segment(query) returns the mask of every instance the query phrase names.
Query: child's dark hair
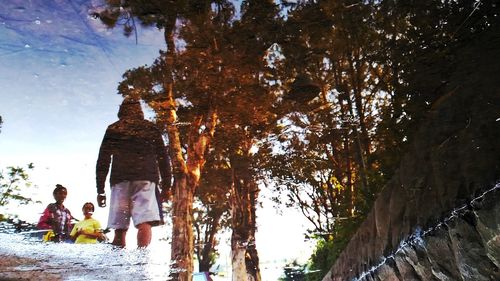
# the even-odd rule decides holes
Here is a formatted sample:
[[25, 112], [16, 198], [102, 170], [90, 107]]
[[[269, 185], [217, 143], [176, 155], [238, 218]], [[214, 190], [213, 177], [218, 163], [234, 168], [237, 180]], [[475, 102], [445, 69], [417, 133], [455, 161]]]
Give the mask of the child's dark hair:
[[91, 202], [87, 202], [83, 204], [82, 209], [85, 208], [86, 205], [90, 205], [92, 208], [92, 212], [96, 211], [95, 210], [95, 207], [93, 203]]
[[56, 194], [58, 191], [63, 190], [67, 191], [67, 188], [63, 186], [60, 184], [56, 184], [56, 188], [53, 190], [53, 194]]

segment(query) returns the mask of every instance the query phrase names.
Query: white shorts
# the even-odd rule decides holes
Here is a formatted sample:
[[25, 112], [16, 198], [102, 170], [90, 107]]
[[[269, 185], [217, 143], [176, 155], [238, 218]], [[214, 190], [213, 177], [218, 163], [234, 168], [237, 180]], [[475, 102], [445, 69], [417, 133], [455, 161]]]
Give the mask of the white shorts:
[[161, 222], [160, 207], [157, 195], [156, 184], [149, 181], [123, 181], [111, 187], [110, 210], [108, 220], [108, 228], [115, 229], [128, 229], [129, 227], [131, 216], [135, 226], [147, 222], [151, 223], [153, 225], [157, 225]]

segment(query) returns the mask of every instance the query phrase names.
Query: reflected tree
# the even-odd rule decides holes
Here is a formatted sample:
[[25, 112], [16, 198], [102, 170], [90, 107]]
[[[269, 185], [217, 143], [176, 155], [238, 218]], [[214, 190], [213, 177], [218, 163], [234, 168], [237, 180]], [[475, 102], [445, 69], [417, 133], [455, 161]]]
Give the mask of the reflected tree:
[[232, 170], [231, 203], [232, 236], [231, 242], [233, 273], [233, 280], [261, 280], [258, 255], [255, 237], [257, 226], [256, 208], [258, 203], [259, 191], [258, 185], [259, 175], [258, 161], [261, 155], [266, 153], [266, 149], [257, 149], [260, 143], [270, 131], [277, 119], [276, 106], [277, 99], [275, 70], [269, 59], [270, 52], [275, 44], [281, 23], [278, 15], [279, 11], [272, 1], [244, 1], [241, 10], [241, 19], [235, 22], [230, 35], [233, 52], [233, 63], [236, 77], [240, 77], [236, 87], [232, 90], [231, 95], [224, 100], [224, 109], [220, 115], [221, 123], [217, 132], [217, 144], [224, 148], [226, 158]]
[[269, 160], [268, 168], [276, 184], [276, 200], [282, 202], [281, 191], [288, 194], [288, 205], [300, 208], [313, 227], [308, 236], [326, 239], [336, 236], [337, 227], [347, 220], [359, 219], [368, 207], [378, 188], [371, 183], [371, 174], [376, 168], [371, 161], [371, 154], [375, 151], [376, 135], [374, 128], [379, 120], [377, 108], [388, 103], [385, 81], [388, 75], [384, 65], [374, 60], [379, 35], [371, 25], [358, 24], [372, 21], [374, 7], [368, 4], [349, 5], [343, 1], [330, 1], [321, 3], [299, 5], [289, 12], [288, 18], [284, 26], [285, 32], [280, 42], [283, 58], [279, 69], [282, 81], [294, 81], [290, 83], [292, 94], [298, 77], [307, 75], [318, 88], [319, 94], [306, 102], [298, 102], [295, 98], [290, 104], [293, 108], [280, 122], [271, 140], [280, 142], [279, 148]]
[[198, 272], [209, 272], [219, 255], [217, 248], [219, 242], [217, 236], [221, 230], [225, 230], [229, 228], [229, 187], [231, 183], [230, 169], [225, 161], [220, 161], [220, 159], [211, 153], [202, 175], [200, 185], [196, 192], [196, 198], [195, 207], [193, 211], [194, 218], [193, 223], [195, 231], [195, 253], [199, 262]]
[[32, 203], [41, 203], [25, 195], [25, 189], [32, 187], [28, 172], [34, 169], [33, 162], [24, 167], [16, 167], [10, 166], [0, 172], [0, 207], [5, 210], [0, 213], [0, 221], [7, 217], [16, 216], [18, 215], [9, 212], [7, 208], [14, 205], [26, 205]]
[[[419, 123], [432, 108], [450, 93], [446, 86], [453, 69], [460, 67], [454, 64], [454, 49], [475, 38], [479, 34], [498, 26], [499, 19], [492, 10], [498, 11], [497, 5], [490, 1], [423, 1], [403, 4], [397, 1], [367, 1], [356, 3], [349, 1], [320, 1], [295, 6], [289, 13], [284, 36], [280, 43], [283, 55], [282, 81], [289, 81], [301, 74], [307, 74], [321, 89], [320, 96], [305, 103], [294, 103], [296, 111], [281, 120], [280, 126], [272, 137], [280, 142], [279, 148], [270, 162], [269, 171], [278, 184], [277, 192], [287, 192], [290, 205], [299, 206], [313, 226], [311, 232], [321, 239], [319, 245], [331, 254], [319, 252], [312, 257], [314, 263], [325, 273], [334, 261], [334, 257], [324, 264], [327, 257], [333, 257], [340, 252], [356, 229], [356, 221], [360, 221], [369, 209], [377, 193], [392, 176]], [[276, 193], [277, 199], [281, 201], [280, 193]]]
[[[192, 269], [192, 254], [193, 244], [191, 227], [193, 196], [199, 186], [203, 168], [206, 163], [206, 154], [214, 140], [215, 127], [225, 127], [221, 131], [228, 132], [227, 137], [239, 136], [235, 141], [231, 140], [232, 146], [225, 149], [232, 172], [232, 187], [231, 192], [233, 231], [233, 248], [235, 259], [232, 267], [239, 271], [234, 280], [260, 280], [255, 242], [255, 207], [258, 192], [250, 164], [251, 149], [263, 131], [263, 127], [271, 115], [273, 95], [261, 86], [263, 74], [260, 68], [264, 66], [265, 55], [271, 45], [270, 40], [275, 34], [268, 32], [277, 12], [272, 1], [245, 1], [241, 21], [231, 22], [233, 5], [220, 1], [211, 6], [209, 2], [176, 2], [174, 7], [166, 7], [168, 1], [157, 2], [158, 7], [145, 11], [146, 5], [139, 7], [140, 2], [122, 1], [120, 9], [112, 5], [98, 15], [112, 26], [131, 15], [142, 13], [137, 17], [147, 23], [152, 23], [151, 19], [158, 17], [156, 26], [164, 28], [167, 48], [151, 67], [142, 67], [126, 72], [124, 81], [118, 88], [123, 95], [139, 96], [150, 105], [156, 113], [157, 122], [164, 125], [169, 138], [175, 181], [175, 189], [172, 215], [174, 224], [173, 231], [172, 262], [174, 266], [172, 276], [177, 280], [189, 280]], [[177, 33], [184, 45], [176, 51], [173, 38], [175, 28], [162, 21], [173, 18], [178, 20]]]
[[[258, 181], [267, 176], [276, 182], [276, 201], [284, 201], [281, 195], [286, 192], [289, 206], [298, 206], [313, 225], [308, 236], [319, 238], [327, 249], [332, 241], [338, 241], [341, 249], [369, 209], [377, 193], [393, 174], [419, 122], [445, 94], [449, 69], [459, 67], [453, 64], [453, 48], [498, 25], [497, 4], [493, 0], [425, 1], [404, 4], [397, 1], [294, 1], [300, 4], [285, 3], [285, 9], [280, 11], [273, 1], [243, 1], [240, 17], [234, 18], [234, 6], [228, 1], [109, 1], [106, 8], [97, 12], [98, 16], [110, 27], [122, 24], [126, 35], [133, 35], [136, 20], [163, 29], [167, 48], [150, 67], [140, 67], [126, 73], [119, 89], [122, 94], [141, 97], [156, 113], [156, 122], [161, 125], [168, 136], [174, 171], [175, 189], [172, 216], [174, 221], [172, 255], [174, 280], [189, 280], [193, 256], [192, 210], [195, 195], [204, 183], [204, 166], [208, 169], [222, 165], [231, 171], [230, 190], [233, 262], [233, 275], [238, 280], [259, 280], [258, 257], [255, 247], [255, 207], [258, 201]], [[220, 162], [214, 164], [206, 159], [215, 152]], [[207, 183], [207, 189], [224, 187]], [[312, 84], [319, 94], [307, 90]]]
[[[34, 169], [34, 163], [29, 163], [25, 168], [17, 166], [18, 167], [10, 166], [6, 167], [6, 170], [0, 170], [0, 207], [4, 210], [0, 212], [0, 221], [12, 216], [17, 217], [17, 214], [9, 212], [7, 208], [12, 204], [25, 205], [32, 203], [40, 203], [40, 202], [24, 195], [23, 189], [32, 187], [28, 172]], [[1, 129], [3, 122], [1, 115], [0, 118], [0, 129]]]
[[[205, 153], [213, 136], [217, 120], [217, 111], [211, 102], [213, 94], [207, 91], [206, 83], [217, 74], [222, 75], [214, 63], [218, 61], [207, 55], [218, 51], [219, 40], [214, 37], [207, 37], [200, 41], [187, 39], [187, 48], [181, 56], [176, 53], [175, 30], [191, 28], [201, 30], [223, 23], [226, 17], [230, 17], [232, 6], [223, 1], [110, 1], [104, 9], [96, 12], [97, 16], [111, 28], [122, 22], [125, 35], [130, 35], [135, 27], [134, 16], [144, 24], [163, 29], [167, 48], [150, 68], [140, 68], [125, 74], [126, 79], [120, 86], [120, 92], [125, 95], [140, 96], [155, 110], [159, 124], [165, 124], [165, 130], [168, 136], [174, 179], [174, 197], [172, 210], [173, 230], [172, 234], [171, 275], [174, 280], [191, 280], [193, 269], [193, 247], [192, 211], [195, 191], [199, 184], [202, 168], [205, 162]], [[183, 80], [189, 78], [184, 84], [195, 83], [190, 88], [174, 87], [174, 82]], [[182, 116], [182, 121], [190, 125], [179, 129], [180, 121], [178, 116]], [[203, 65], [206, 72], [196, 70], [199, 62]], [[184, 24], [176, 25], [178, 20]], [[207, 73], [208, 77], [199, 73]], [[213, 2], [216, 8], [212, 9]], [[180, 65], [188, 67], [183, 69]], [[203, 106], [196, 107], [199, 103]], [[209, 36], [213, 33], [207, 32]]]

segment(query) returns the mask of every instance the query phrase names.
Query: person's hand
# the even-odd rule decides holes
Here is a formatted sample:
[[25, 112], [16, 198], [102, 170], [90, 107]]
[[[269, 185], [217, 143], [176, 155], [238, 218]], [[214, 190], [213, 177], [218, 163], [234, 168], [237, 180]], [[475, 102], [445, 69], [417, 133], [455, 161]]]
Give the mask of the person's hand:
[[104, 194], [98, 194], [97, 197], [97, 203], [99, 207], [106, 207], [106, 195]]
[[172, 200], [172, 185], [171, 187], [170, 181], [163, 181], [163, 179], [160, 183], [161, 193], [160, 192], [160, 197], [162, 202], [166, 202]]
[[102, 230], [98, 229], [100, 230], [96, 230], [95, 233], [96, 237], [98, 240], [99, 241], [104, 241], [105, 239], [105, 237]]

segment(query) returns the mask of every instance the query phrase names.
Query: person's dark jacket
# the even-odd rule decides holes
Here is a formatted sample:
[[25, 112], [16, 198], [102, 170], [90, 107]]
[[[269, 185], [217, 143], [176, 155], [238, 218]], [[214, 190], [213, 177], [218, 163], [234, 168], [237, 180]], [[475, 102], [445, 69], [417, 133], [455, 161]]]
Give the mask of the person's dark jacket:
[[104, 193], [105, 181], [111, 163], [111, 169], [110, 182], [111, 186], [123, 181], [147, 180], [159, 184], [159, 170], [165, 187], [170, 187], [164, 183], [170, 181], [170, 164], [166, 149], [160, 132], [152, 122], [143, 119], [142, 115], [138, 116], [121, 116], [119, 112], [120, 120], [108, 126], [101, 145], [96, 167], [96, 177], [97, 191], [99, 194]]

